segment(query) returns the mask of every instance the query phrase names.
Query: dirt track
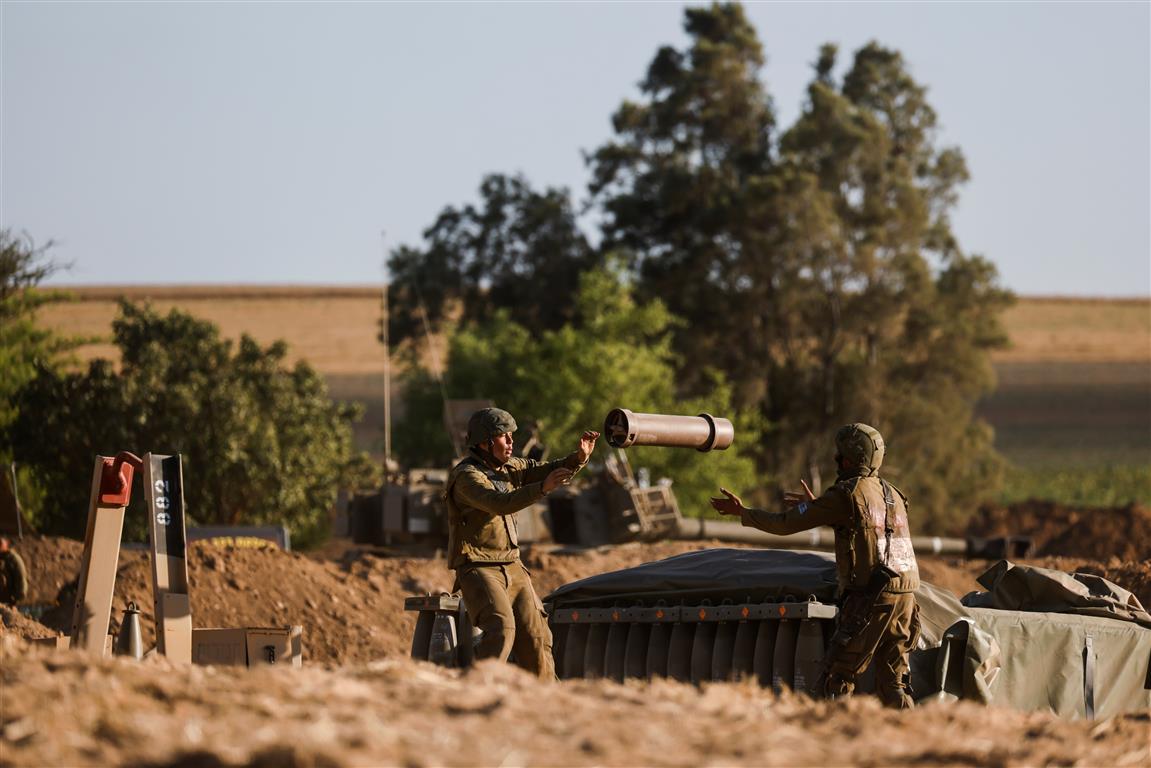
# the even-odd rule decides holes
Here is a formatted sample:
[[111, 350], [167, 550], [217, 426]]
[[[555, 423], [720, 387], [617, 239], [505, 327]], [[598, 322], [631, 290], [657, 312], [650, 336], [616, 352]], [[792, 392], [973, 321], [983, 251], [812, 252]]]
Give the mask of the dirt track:
[[[135, 662], [39, 652], [19, 638], [49, 635], [52, 629], [1, 608], [0, 765], [358, 765], [815, 765], [832, 764], [1151, 765], [1151, 711], [1093, 723], [967, 705], [926, 705], [911, 713], [887, 713], [869, 698], [831, 704], [788, 695], [778, 699], [751, 684], [688, 685], [662, 681], [646, 684], [573, 681], [544, 685], [508, 666], [489, 663], [462, 674], [407, 659], [413, 618], [399, 608], [407, 595], [448, 589], [452, 582], [443, 560], [432, 557], [387, 557], [353, 548], [333, 548], [323, 556], [194, 544], [189, 551], [193, 615], [196, 626], [304, 625], [305, 667], [301, 670], [246, 670], [174, 667], [161, 658]], [[541, 594], [577, 578], [709, 546], [716, 542], [667, 542], [564, 553], [540, 546], [525, 557]], [[33, 537], [19, 543], [35, 578], [30, 602], [47, 603], [62, 595], [65, 605], [42, 618], [53, 629], [68, 630], [71, 603], [62, 588], [75, 577], [82, 551], [81, 542]], [[1034, 564], [1097, 572], [1133, 589], [1145, 604], [1151, 603], [1151, 537], [1136, 540], [1135, 560], [1039, 557]], [[1077, 536], [1083, 551], [1119, 551], [1151, 514], [1134, 508], [1102, 511]], [[150, 569], [144, 552], [122, 552], [114, 614], [131, 598], [144, 609], [145, 643], [152, 644]], [[990, 563], [922, 557], [924, 579], [960, 594], [979, 588], [974, 580]], [[1054, 530], [1042, 543], [1040, 553], [1067, 539]], [[1041, 509], [1032, 520], [1037, 525], [1063, 512]], [[995, 512], [983, 522], [993, 533]]]

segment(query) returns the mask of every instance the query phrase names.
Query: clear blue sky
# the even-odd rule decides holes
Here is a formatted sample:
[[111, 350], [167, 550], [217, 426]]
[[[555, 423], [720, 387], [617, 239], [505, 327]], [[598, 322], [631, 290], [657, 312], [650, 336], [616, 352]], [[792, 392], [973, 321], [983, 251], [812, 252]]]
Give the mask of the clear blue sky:
[[[414, 244], [442, 207], [474, 201], [483, 173], [522, 171], [535, 186], [566, 186], [582, 198], [588, 175], [581, 156], [610, 137], [610, 115], [624, 98], [639, 96], [636, 85], [660, 44], [685, 45], [682, 3], [459, 4], [307, 3], [25, 3], [4, 1], [0, 9], [0, 225], [57, 242], [55, 258], [73, 263], [54, 283], [370, 283], [381, 279], [381, 229], [389, 245]], [[785, 126], [796, 118], [820, 43], [839, 43], [842, 63], [871, 38], [902, 52], [941, 118], [941, 142], [963, 149], [974, 179], [964, 188], [954, 223], [963, 248], [996, 261], [1005, 285], [1023, 294], [1151, 296], [1151, 3], [815, 3], [748, 4], [768, 57], [763, 76]]]

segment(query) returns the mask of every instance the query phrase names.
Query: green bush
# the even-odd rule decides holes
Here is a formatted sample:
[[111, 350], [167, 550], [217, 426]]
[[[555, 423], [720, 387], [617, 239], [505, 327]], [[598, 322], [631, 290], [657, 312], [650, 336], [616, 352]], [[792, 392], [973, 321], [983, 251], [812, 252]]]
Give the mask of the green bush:
[[[351, 425], [358, 414], [356, 408], [332, 403], [322, 379], [304, 362], [289, 368], [284, 364], [286, 345], [281, 341], [264, 348], [245, 335], [234, 349], [213, 324], [174, 309], [164, 317], [147, 307], [122, 302], [112, 330], [123, 361], [119, 371], [105, 360], [93, 361], [85, 372], [65, 373], [44, 366], [17, 394], [18, 415], [5, 435], [19, 462], [31, 470], [44, 494], [37, 508], [29, 510], [36, 526], [44, 533], [82, 537], [94, 457], [124, 450], [183, 455], [187, 515], [195, 523], [221, 525], [286, 524], [296, 543], [303, 547], [319, 542], [328, 532], [328, 516], [340, 487], [369, 482], [371, 469], [366, 456], [353, 451]], [[138, 492], [126, 523], [125, 536], [141, 538], [146, 527]]]
[[[745, 414], [734, 412], [731, 390], [721, 375], [711, 372], [708, 395], [684, 400], [676, 397], [677, 362], [669, 344], [669, 331], [675, 321], [659, 300], [637, 305], [632, 291], [614, 265], [587, 271], [580, 279], [577, 321], [536, 337], [503, 314], [492, 322], [460, 329], [451, 335], [444, 390], [450, 398], [489, 399], [513, 413], [521, 424], [531, 419], [539, 422], [543, 439], [557, 457], [573, 450], [583, 429], [599, 429], [611, 408], [626, 407], [634, 411], [696, 414], [704, 411], [734, 420], [737, 444], [727, 451], [707, 453], [659, 448], [628, 449], [633, 468], [647, 467], [653, 480], [670, 477], [684, 513], [696, 515], [721, 482], [734, 488], [750, 488], [758, 484], [752, 460], [740, 452], [741, 443], [754, 444], [758, 438], [756, 423]], [[454, 457], [442, 424], [441, 390], [429, 372], [417, 368], [405, 381], [405, 416], [396, 433], [397, 454], [408, 466], [447, 465]], [[597, 455], [608, 449], [600, 440]]]

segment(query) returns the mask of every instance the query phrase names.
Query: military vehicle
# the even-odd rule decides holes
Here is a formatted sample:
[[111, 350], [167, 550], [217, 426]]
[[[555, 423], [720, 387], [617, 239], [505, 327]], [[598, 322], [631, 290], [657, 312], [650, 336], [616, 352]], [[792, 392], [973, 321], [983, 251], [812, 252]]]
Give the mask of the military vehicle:
[[[644, 679], [664, 677], [696, 683], [750, 678], [777, 691], [788, 689], [814, 696], [821, 663], [837, 615], [834, 556], [823, 552], [712, 548], [568, 583], [544, 598], [553, 632], [557, 675], [567, 678]], [[922, 636], [911, 656], [911, 685], [917, 701], [967, 699], [1024, 710], [1047, 710], [1072, 719], [1104, 717], [1151, 708], [1151, 617], [1130, 592], [1099, 577], [1010, 564], [1006, 559], [991, 567], [979, 580], [987, 591], [971, 593], [962, 599], [925, 582], [916, 593], [922, 620]], [[406, 609], [420, 612], [411, 652], [414, 657], [455, 665], [469, 664], [473, 631], [457, 597], [444, 595], [407, 599]], [[875, 679], [869, 671], [860, 682], [859, 692], [870, 691]]]

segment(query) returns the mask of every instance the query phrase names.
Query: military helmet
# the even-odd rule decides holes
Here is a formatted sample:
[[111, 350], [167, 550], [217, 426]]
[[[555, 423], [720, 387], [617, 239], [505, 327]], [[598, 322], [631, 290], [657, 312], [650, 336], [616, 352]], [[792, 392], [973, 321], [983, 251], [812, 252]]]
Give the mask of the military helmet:
[[513, 416], [508, 412], [502, 409], [489, 407], [481, 409], [473, 413], [468, 421], [466, 441], [468, 446], [480, 445], [502, 434], [517, 431], [517, 425]]
[[836, 432], [835, 443], [838, 454], [854, 465], [864, 469], [877, 470], [881, 466], [885, 452], [885, 445], [882, 435], [874, 428], [864, 423], [853, 423], [842, 427]]

